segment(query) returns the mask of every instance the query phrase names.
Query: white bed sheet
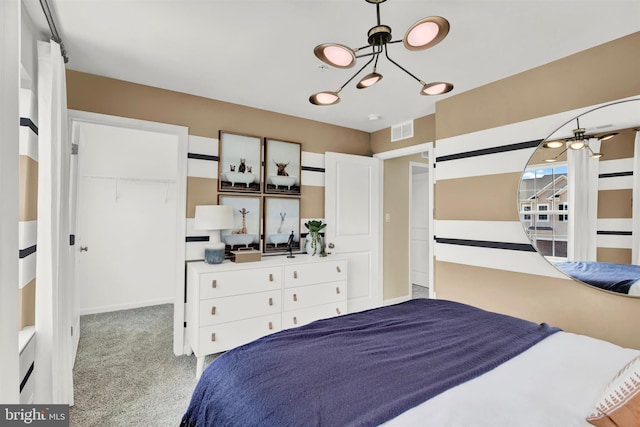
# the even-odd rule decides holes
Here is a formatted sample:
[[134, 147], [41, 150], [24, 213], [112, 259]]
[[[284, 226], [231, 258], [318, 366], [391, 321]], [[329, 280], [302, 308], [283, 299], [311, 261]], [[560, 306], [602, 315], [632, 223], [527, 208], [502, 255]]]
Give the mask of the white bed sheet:
[[628, 292], [628, 295], [635, 296], [640, 296], [640, 281], [635, 281], [631, 286]]
[[387, 427], [411, 426], [458, 427], [592, 427], [585, 419], [592, 411], [610, 381], [621, 368], [640, 352], [586, 336], [563, 332], [558, 332], [540, 342], [524, 352], [494, 369], [472, 380], [448, 390], [414, 408], [383, 424]]

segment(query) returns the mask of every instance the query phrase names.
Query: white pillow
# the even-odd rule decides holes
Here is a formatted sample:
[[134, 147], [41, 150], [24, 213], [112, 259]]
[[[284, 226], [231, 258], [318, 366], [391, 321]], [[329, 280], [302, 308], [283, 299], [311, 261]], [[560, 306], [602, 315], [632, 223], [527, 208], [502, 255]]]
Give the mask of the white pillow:
[[598, 427], [636, 427], [640, 426], [640, 356], [637, 356], [621, 369], [608, 385], [602, 396], [599, 400], [593, 413], [586, 418], [589, 423]]

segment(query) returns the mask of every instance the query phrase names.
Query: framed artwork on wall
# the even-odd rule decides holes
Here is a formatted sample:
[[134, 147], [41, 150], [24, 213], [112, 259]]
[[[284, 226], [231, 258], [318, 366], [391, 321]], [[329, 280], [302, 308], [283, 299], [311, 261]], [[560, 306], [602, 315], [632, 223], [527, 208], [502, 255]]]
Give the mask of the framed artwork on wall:
[[218, 189], [222, 192], [234, 192], [257, 193], [261, 192], [262, 184], [261, 180], [262, 174], [262, 138], [254, 136], [234, 134], [220, 130], [219, 137]]
[[277, 197], [264, 197], [264, 237], [263, 252], [268, 253], [287, 252], [290, 243], [292, 251], [300, 251], [300, 199], [295, 198]]
[[301, 144], [299, 143], [282, 141], [274, 139], [266, 138], [265, 143], [265, 161], [264, 192], [269, 194], [300, 195], [301, 161]]
[[257, 196], [227, 195], [218, 195], [218, 204], [233, 207], [233, 219], [234, 225], [233, 229], [221, 231], [221, 241], [225, 243], [225, 256], [229, 257], [232, 250], [237, 250], [250, 249], [261, 250], [261, 221], [262, 217], [261, 204], [261, 197]]

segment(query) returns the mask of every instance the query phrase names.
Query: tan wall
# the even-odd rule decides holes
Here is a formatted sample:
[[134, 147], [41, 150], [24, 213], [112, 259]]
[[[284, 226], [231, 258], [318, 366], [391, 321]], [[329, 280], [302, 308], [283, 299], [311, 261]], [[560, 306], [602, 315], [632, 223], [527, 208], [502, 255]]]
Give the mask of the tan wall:
[[30, 157], [23, 155], [20, 156], [19, 171], [19, 221], [32, 221], [37, 219], [37, 200], [38, 178], [38, 163]]
[[189, 134], [213, 138], [218, 138], [218, 130], [261, 136], [302, 143], [302, 151], [321, 153], [328, 151], [364, 155], [369, 155], [369, 134], [364, 132], [319, 122], [196, 96], [108, 78], [76, 71], [67, 70], [68, 108], [73, 109], [133, 118], [189, 127]]
[[436, 106], [436, 139], [440, 139], [527, 120], [560, 112], [620, 99], [640, 93], [640, 81], [639, 77], [640, 57], [638, 50], [640, 43], [640, 31], [627, 36], [573, 55], [504, 79], [439, 101]]
[[371, 134], [371, 153], [378, 153], [407, 147], [419, 144], [435, 141], [435, 114], [414, 119], [414, 137], [394, 142], [391, 142], [391, 131], [389, 127], [375, 132]]
[[[319, 122], [177, 92], [137, 84], [71, 70], [67, 70], [68, 108], [72, 109], [185, 126], [189, 128], [189, 134], [217, 139], [220, 130], [272, 138], [300, 143], [303, 151], [318, 153], [329, 151], [369, 156], [369, 133]], [[204, 178], [188, 177], [186, 218], [193, 218], [196, 204], [217, 204], [217, 180]], [[301, 191], [301, 217], [324, 217], [324, 193], [322, 188], [303, 185]]]
[[384, 160], [384, 185], [383, 218], [389, 215], [390, 220], [387, 222], [384, 218], [383, 256], [383, 281], [384, 285], [383, 296], [386, 300], [407, 296], [409, 287], [409, 212], [407, 208], [409, 204], [409, 162], [429, 163], [427, 159], [422, 158], [420, 154], [406, 156]]

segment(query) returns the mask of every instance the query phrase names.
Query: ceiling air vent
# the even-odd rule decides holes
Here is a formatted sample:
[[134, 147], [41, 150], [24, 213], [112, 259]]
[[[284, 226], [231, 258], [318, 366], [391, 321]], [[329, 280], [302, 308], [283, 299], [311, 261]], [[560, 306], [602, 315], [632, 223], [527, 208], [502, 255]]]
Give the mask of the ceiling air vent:
[[413, 121], [408, 121], [391, 127], [391, 142], [393, 142], [404, 139], [410, 138], [414, 136], [414, 130]]

